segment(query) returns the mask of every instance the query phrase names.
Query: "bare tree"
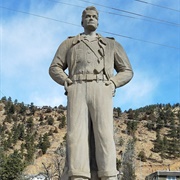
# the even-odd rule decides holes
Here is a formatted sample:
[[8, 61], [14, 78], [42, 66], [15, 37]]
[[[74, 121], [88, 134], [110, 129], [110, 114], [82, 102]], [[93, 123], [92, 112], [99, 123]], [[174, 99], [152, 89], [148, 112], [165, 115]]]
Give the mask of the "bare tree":
[[122, 180], [135, 180], [135, 173], [134, 158], [135, 157], [134, 152], [134, 143], [133, 139], [128, 141], [126, 149], [123, 157], [122, 166]]
[[66, 150], [66, 142], [62, 142], [64, 143], [60, 143], [60, 145], [55, 152], [55, 154], [53, 158], [52, 157], [51, 161], [52, 162], [47, 165], [44, 163], [42, 163], [44, 171], [43, 173], [46, 175], [47, 179], [48, 180], [60, 180], [63, 172], [64, 164], [65, 166]]

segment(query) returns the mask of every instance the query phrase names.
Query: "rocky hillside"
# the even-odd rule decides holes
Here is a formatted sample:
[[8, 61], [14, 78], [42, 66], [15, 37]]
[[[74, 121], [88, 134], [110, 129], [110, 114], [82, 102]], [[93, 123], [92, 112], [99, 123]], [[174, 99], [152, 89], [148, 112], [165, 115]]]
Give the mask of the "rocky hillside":
[[[61, 175], [64, 164], [65, 155], [66, 133], [66, 107], [61, 106], [52, 108], [48, 106], [38, 107], [32, 103], [29, 105], [24, 105], [24, 103], [19, 103], [16, 99], [13, 103], [10, 98], [3, 97], [0, 102], [0, 175], [0, 179], [4, 180], [9, 178], [20, 179], [41, 173], [49, 177], [54, 180], [58, 179]], [[180, 105], [178, 104], [173, 105], [167, 104], [160, 104], [156, 105], [151, 105], [134, 110], [130, 109], [122, 113], [120, 108], [114, 108], [114, 127], [117, 156], [117, 167], [123, 176], [132, 176], [134, 179], [139, 180], [145, 179], [147, 175], [158, 170], [180, 170]]]

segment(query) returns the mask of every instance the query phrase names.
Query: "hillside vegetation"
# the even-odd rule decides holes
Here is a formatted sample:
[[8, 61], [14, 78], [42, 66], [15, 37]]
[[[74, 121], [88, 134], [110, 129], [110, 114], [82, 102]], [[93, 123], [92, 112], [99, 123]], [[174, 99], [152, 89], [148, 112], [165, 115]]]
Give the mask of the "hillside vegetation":
[[[38, 107], [33, 104], [27, 105], [20, 103], [16, 100], [14, 101], [10, 98], [3, 97], [0, 101], [0, 179], [3, 180], [15, 179], [20, 180], [27, 179], [33, 176], [41, 173], [49, 179], [56, 180], [60, 179], [65, 161], [66, 133], [66, 107], [61, 106], [52, 108], [48, 106]], [[173, 105], [167, 104], [161, 104], [151, 105], [134, 110], [132, 109], [122, 112], [119, 107], [114, 108], [114, 135], [117, 153], [117, 167], [121, 175], [123, 180], [142, 180], [149, 174], [158, 170], [180, 170], [180, 104], [178, 103]]]

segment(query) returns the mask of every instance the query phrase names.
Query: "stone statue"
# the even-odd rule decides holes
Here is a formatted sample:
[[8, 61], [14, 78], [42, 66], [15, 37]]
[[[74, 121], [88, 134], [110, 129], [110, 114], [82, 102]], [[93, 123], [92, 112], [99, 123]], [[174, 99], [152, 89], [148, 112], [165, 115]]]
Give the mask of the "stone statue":
[[[50, 77], [59, 84], [64, 86], [65, 88], [68, 101], [67, 110], [67, 162], [62, 180], [86, 180], [90, 179], [95, 180], [117, 180], [116, 159], [116, 151], [113, 136], [113, 115], [112, 98], [115, 92], [115, 89], [124, 85], [130, 81], [133, 75], [133, 72], [128, 58], [121, 45], [112, 38], [106, 38], [96, 33], [96, 31], [98, 24], [98, 12], [95, 7], [91, 6], [83, 10], [81, 23], [84, 30], [84, 32], [73, 37], [70, 37], [63, 42], [59, 47], [49, 69]], [[113, 75], [114, 68], [117, 71], [116, 75]], [[64, 73], [68, 67], [68, 74]]]

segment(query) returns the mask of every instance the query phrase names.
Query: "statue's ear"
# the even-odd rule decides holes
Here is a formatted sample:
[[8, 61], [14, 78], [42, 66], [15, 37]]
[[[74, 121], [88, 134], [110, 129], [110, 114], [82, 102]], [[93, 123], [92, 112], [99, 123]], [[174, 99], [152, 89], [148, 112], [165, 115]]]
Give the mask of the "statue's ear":
[[83, 21], [81, 21], [81, 25], [83, 28]]

